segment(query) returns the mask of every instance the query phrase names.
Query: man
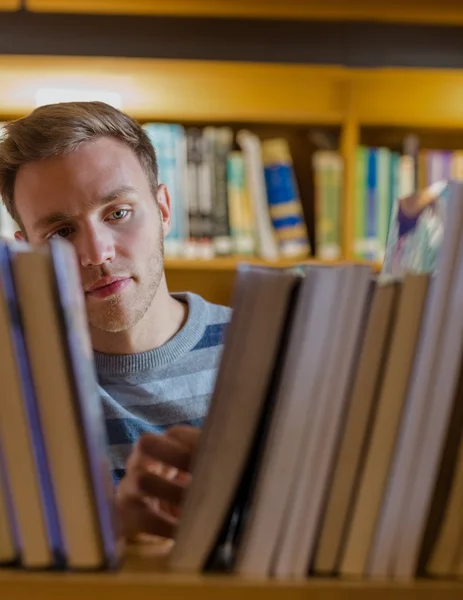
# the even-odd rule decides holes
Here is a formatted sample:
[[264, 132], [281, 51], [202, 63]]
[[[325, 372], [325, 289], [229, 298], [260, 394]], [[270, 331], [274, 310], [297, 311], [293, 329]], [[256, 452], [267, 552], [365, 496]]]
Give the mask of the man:
[[37, 246], [58, 235], [72, 242], [79, 257], [90, 330], [106, 420], [110, 452], [120, 513], [128, 536], [142, 531], [168, 537], [173, 536], [199, 433], [214, 383], [226, 325], [230, 318], [230, 309], [211, 304], [193, 294], [171, 295], [168, 290], [163, 265], [163, 241], [170, 228], [170, 201], [168, 189], [159, 182], [155, 151], [142, 128], [130, 117], [106, 104], [81, 102], [56, 104], [38, 108], [25, 118], [7, 124], [0, 145], [0, 194], [10, 214], [18, 225], [17, 237]]

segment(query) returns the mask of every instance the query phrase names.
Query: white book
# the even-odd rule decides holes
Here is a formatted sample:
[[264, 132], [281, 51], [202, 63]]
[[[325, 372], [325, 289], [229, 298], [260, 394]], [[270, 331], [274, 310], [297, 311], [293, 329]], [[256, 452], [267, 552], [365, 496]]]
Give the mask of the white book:
[[265, 180], [261, 146], [259, 138], [250, 132], [245, 130], [240, 130], [237, 134], [236, 139], [243, 152], [245, 163], [246, 180], [254, 209], [254, 214], [256, 222], [256, 231], [258, 242], [258, 246], [260, 257], [267, 260], [276, 260], [279, 255], [278, 247], [270, 215]]
[[399, 550], [400, 540], [404, 535], [404, 520], [410, 499], [411, 487], [415, 474], [417, 454], [421, 451], [426, 415], [430, 409], [428, 392], [433, 384], [444, 322], [447, 318], [450, 291], [454, 274], [455, 261], [459, 246], [463, 216], [463, 203], [459, 196], [460, 184], [452, 183], [452, 194], [446, 207], [445, 232], [434, 279], [431, 283], [418, 350], [414, 365], [407, 397], [404, 417], [401, 423], [381, 512], [370, 553], [368, 571], [371, 576], [384, 578], [391, 574], [404, 575], [410, 572], [411, 563], [408, 559], [401, 573], [396, 568], [396, 555]]

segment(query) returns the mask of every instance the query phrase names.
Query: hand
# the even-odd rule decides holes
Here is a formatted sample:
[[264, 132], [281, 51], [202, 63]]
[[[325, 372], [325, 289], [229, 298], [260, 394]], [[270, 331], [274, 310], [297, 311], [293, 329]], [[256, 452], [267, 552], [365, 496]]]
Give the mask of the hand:
[[178, 524], [185, 493], [190, 481], [192, 461], [199, 442], [200, 430], [189, 426], [174, 426], [161, 435], [145, 434], [140, 437], [127, 461], [125, 475], [117, 489], [116, 496], [117, 506], [126, 537], [131, 539], [140, 532], [167, 538], [174, 538]]

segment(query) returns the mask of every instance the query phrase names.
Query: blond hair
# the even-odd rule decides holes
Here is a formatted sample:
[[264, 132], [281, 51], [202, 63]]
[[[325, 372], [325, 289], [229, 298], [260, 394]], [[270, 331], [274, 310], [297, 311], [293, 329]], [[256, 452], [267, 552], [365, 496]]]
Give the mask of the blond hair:
[[16, 175], [21, 166], [33, 162], [70, 153], [75, 150], [83, 143], [102, 137], [111, 137], [123, 142], [135, 152], [148, 179], [154, 198], [156, 193], [158, 182], [158, 169], [155, 151], [146, 133], [138, 123], [126, 114], [103, 102], [68, 102], [41, 106], [25, 117], [5, 124], [0, 139], [0, 195], [11, 217], [21, 226], [20, 219], [15, 206], [14, 193]]

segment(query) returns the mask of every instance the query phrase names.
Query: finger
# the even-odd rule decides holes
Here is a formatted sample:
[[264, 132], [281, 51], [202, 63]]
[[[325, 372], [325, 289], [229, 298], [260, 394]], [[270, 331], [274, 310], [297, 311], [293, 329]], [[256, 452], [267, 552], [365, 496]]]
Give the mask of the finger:
[[166, 479], [152, 472], [144, 472], [139, 475], [138, 484], [141, 493], [150, 496], [159, 498], [173, 504], [182, 504], [186, 490], [184, 486], [180, 485], [174, 481]]
[[154, 535], [165, 538], [174, 539], [178, 528], [178, 519], [165, 513], [160, 513], [151, 509], [145, 505], [143, 509], [139, 511], [138, 515], [139, 531], [143, 533]]
[[178, 519], [171, 515], [157, 510], [155, 503], [148, 503], [136, 498], [127, 498], [122, 507], [120, 508], [126, 536], [132, 537], [139, 533], [143, 533], [171, 539], [175, 537], [178, 525]]
[[191, 450], [181, 445], [177, 440], [169, 438], [165, 435], [158, 436], [156, 435], [145, 434], [140, 437], [138, 444], [141, 454], [147, 457], [164, 463], [167, 465], [175, 467], [180, 470], [189, 471], [191, 465], [192, 455]]
[[179, 426], [173, 426], [166, 431], [165, 435], [170, 438], [174, 439], [184, 446], [188, 448], [193, 452], [197, 449], [201, 433], [201, 429], [195, 427], [183, 425]]

